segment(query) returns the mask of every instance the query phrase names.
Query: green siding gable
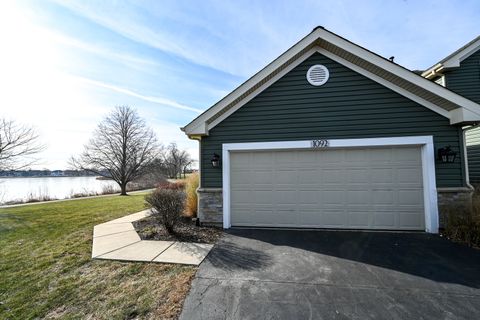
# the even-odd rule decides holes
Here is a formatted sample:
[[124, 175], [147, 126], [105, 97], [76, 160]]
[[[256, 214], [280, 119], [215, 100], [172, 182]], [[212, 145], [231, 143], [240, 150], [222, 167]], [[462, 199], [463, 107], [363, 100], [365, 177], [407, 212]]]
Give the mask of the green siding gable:
[[[201, 185], [205, 188], [215, 188], [222, 187], [221, 168], [212, 168], [210, 161], [214, 152], [221, 155], [222, 143], [303, 140], [323, 138], [329, 139], [433, 135], [436, 149], [450, 144], [453, 149], [460, 153], [461, 147], [461, 128], [449, 125], [448, 119], [410, 100], [326, 57], [316, 53], [302, 63], [212, 129], [206, 137], [201, 138]], [[464, 185], [462, 163], [460, 157], [452, 164], [436, 163], [437, 187], [458, 187]], [[330, 70], [330, 80], [322, 86], [316, 88], [308, 83], [305, 76], [308, 68], [315, 64], [323, 64]]]
[[451, 90], [465, 97], [478, 103], [480, 103], [480, 50], [479, 50], [460, 63], [460, 67], [452, 69], [452, 70], [445, 73], [446, 81], [446, 87]]

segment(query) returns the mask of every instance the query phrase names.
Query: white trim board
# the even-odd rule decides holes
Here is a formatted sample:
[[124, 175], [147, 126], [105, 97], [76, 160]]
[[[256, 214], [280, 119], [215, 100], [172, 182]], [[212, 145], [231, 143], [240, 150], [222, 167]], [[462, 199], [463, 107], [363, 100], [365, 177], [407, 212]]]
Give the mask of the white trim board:
[[[425, 231], [431, 233], [438, 233], [439, 224], [437, 198], [437, 192], [435, 174], [435, 161], [433, 141], [433, 136], [409, 136], [405, 137], [372, 138], [352, 139], [335, 139], [329, 140], [329, 148], [371, 147], [380, 146], [384, 147], [393, 146], [421, 146], [422, 169], [424, 198], [425, 222]], [[312, 149], [310, 140], [302, 141], [257, 142], [247, 143], [237, 143], [223, 144], [222, 151], [223, 207], [223, 227], [227, 229], [231, 227], [230, 196], [230, 153], [237, 151], [251, 151], [307, 149]]]

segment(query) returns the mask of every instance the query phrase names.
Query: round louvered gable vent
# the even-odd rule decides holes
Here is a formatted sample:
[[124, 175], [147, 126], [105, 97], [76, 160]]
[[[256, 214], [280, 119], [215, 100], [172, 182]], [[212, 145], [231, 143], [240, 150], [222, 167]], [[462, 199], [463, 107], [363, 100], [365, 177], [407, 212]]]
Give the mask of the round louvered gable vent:
[[314, 86], [320, 86], [324, 84], [328, 81], [329, 77], [329, 72], [327, 68], [323, 65], [315, 65], [311, 67], [310, 67], [307, 73], [307, 79], [310, 84]]

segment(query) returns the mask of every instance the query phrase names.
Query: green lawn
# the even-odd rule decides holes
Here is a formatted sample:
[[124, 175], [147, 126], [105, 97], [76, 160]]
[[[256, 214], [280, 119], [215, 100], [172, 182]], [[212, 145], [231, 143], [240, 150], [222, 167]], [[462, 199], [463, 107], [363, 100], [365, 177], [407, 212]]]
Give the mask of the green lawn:
[[94, 225], [144, 209], [144, 194], [135, 194], [126, 197], [114, 196], [24, 206], [0, 209], [0, 319], [60, 318], [65, 319], [87, 318], [92, 319], [118, 319], [141, 318], [162, 319], [175, 318], [178, 314], [196, 268], [175, 265], [140, 263], [126, 263], [109, 261], [91, 260], [92, 231]]

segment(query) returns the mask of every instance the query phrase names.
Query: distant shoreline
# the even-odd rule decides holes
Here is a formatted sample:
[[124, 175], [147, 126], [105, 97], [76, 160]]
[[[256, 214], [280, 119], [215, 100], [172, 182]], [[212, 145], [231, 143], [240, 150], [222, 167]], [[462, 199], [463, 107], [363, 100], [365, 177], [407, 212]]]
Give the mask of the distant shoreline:
[[83, 175], [79, 176], [0, 176], [0, 179], [16, 179], [35, 178], [70, 178], [83, 177], [87, 177], [96, 178], [97, 180], [112, 180], [110, 179], [97, 179], [100, 177], [98, 176], [86, 175]]

